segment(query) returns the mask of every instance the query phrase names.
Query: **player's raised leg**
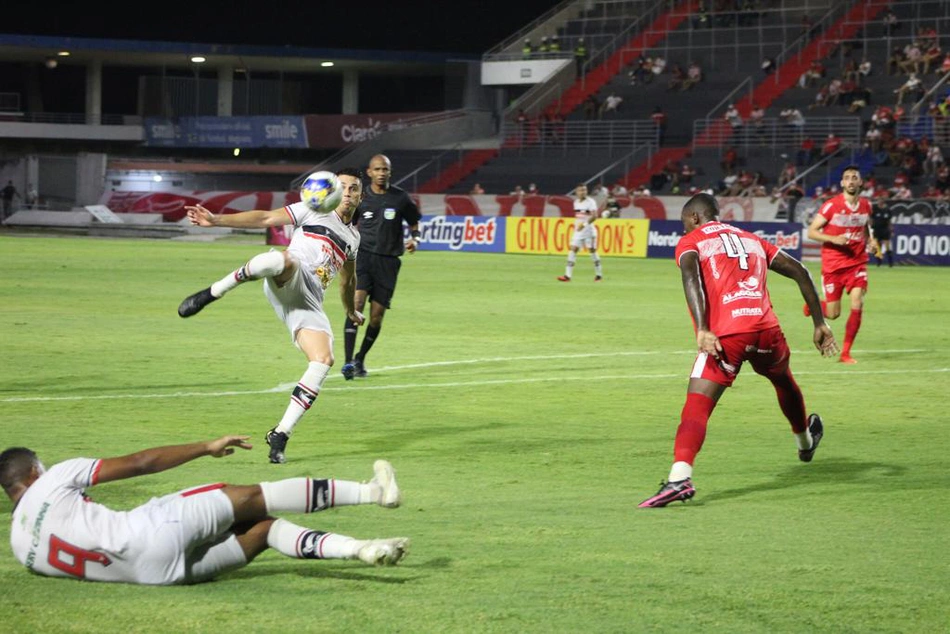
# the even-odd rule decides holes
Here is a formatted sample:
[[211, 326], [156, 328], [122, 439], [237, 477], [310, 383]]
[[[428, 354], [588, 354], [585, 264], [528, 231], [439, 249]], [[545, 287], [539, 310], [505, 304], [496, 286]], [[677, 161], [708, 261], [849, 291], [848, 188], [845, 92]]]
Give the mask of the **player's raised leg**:
[[271, 251], [253, 257], [243, 266], [229, 274], [209, 287], [191, 295], [183, 300], [178, 309], [178, 314], [182, 317], [189, 317], [201, 311], [205, 306], [218, 299], [241, 284], [248, 281], [277, 276], [286, 270], [287, 262], [285, 252]]

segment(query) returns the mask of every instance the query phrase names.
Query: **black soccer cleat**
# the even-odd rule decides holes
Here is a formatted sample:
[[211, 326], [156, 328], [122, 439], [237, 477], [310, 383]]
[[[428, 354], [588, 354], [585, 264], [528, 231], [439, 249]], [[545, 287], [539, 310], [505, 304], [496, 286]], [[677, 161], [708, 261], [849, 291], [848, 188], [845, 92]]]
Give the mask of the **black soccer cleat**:
[[639, 504], [637, 508], [656, 508], [663, 507], [672, 502], [679, 500], [684, 502], [694, 496], [696, 491], [689, 477], [679, 481], [661, 483], [661, 487], [657, 493]]
[[798, 452], [799, 459], [803, 462], [810, 462], [813, 458], [815, 452], [823, 436], [823, 423], [821, 417], [817, 414], [809, 414], [808, 421], [808, 428], [812, 437], [812, 446], [806, 450], [799, 449]]
[[357, 378], [365, 378], [368, 376], [368, 372], [365, 367], [362, 359], [357, 358], [353, 360], [354, 376]]
[[265, 440], [270, 448], [269, 457], [269, 461], [274, 464], [282, 464], [286, 462], [285, 454], [284, 453], [289, 437], [286, 433], [277, 431], [276, 426], [266, 433]]
[[180, 317], [185, 318], [195, 315], [199, 312], [206, 306], [219, 298], [212, 295], [210, 286], [190, 296], [183, 300], [178, 308], [178, 313]]
[[342, 376], [343, 375], [344, 379], [348, 381], [353, 379], [355, 376], [356, 370], [355, 366], [353, 362], [347, 362], [342, 366], [341, 371]]

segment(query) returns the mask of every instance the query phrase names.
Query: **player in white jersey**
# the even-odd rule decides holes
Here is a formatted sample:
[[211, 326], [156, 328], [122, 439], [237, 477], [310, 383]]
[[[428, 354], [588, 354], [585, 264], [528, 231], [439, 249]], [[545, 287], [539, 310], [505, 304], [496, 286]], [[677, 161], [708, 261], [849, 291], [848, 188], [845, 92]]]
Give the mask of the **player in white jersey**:
[[185, 584], [207, 580], [224, 572], [244, 566], [269, 547], [297, 559], [357, 559], [372, 564], [395, 564], [407, 553], [408, 538], [361, 540], [338, 534], [311, 530], [268, 515], [273, 512], [310, 513], [336, 506], [374, 503], [387, 508], [398, 507], [402, 500], [391, 463], [378, 459], [374, 465], [374, 478], [367, 483], [302, 477], [248, 486], [209, 484], [154, 499], [129, 511], [115, 511], [92, 501], [85, 493], [86, 487], [166, 470], [203, 456], [221, 457], [232, 454], [236, 448], [251, 449], [246, 436], [225, 436], [217, 440], [149, 449], [122, 457], [102, 459], [79, 458], [63, 461], [46, 471], [34, 452], [18, 446], [0, 453], [0, 484], [14, 504], [10, 542], [15, 557], [31, 571], [46, 576], [155, 585]]
[[602, 272], [601, 261], [597, 253], [597, 242], [598, 232], [594, 223], [598, 215], [598, 204], [594, 199], [588, 196], [588, 189], [585, 183], [576, 185], [573, 205], [575, 214], [574, 230], [568, 255], [565, 274], [556, 278], [560, 281], [565, 282], [571, 281], [574, 267], [579, 249], [583, 247], [589, 250], [595, 269], [595, 282], [602, 280]]
[[301, 202], [269, 211], [257, 210], [225, 215], [212, 213], [200, 205], [186, 207], [189, 219], [193, 225], [209, 227], [264, 228], [294, 224], [294, 230], [289, 247], [283, 252], [274, 250], [254, 256], [243, 266], [206, 288], [186, 298], [177, 309], [180, 317], [190, 317], [240, 284], [252, 280], [264, 279], [264, 292], [278, 316], [287, 325], [293, 342], [308, 358], [308, 367], [294, 389], [282, 419], [264, 436], [270, 447], [269, 459], [271, 463], [285, 463], [285, 448], [295, 426], [317, 398], [334, 360], [332, 328], [323, 308], [324, 293], [331, 280], [339, 273], [341, 297], [348, 319], [361, 325], [365, 317], [355, 309], [355, 260], [359, 245], [359, 232], [349, 224], [362, 196], [362, 184], [358, 170], [347, 168], [337, 172], [344, 193], [339, 207], [331, 213], [317, 213]]

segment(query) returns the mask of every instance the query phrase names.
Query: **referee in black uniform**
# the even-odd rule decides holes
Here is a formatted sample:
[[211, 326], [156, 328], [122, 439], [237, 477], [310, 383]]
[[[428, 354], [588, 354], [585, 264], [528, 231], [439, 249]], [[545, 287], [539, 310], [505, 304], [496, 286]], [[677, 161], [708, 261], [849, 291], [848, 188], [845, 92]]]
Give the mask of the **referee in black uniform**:
[[[414, 253], [421, 235], [418, 226], [422, 214], [407, 192], [390, 184], [391, 162], [387, 156], [379, 154], [371, 157], [367, 170], [371, 185], [364, 189], [363, 198], [353, 218], [361, 236], [356, 265], [357, 281], [355, 299], [356, 310], [362, 313], [368, 297], [372, 303], [367, 327], [359, 350], [354, 357], [358, 325], [347, 319], [344, 330], [345, 362], [341, 371], [346, 380], [366, 377], [365, 358], [378, 337], [383, 319], [393, 296], [401, 263], [400, 256], [405, 252]], [[409, 226], [411, 238], [405, 241], [403, 223]]]
[[885, 199], [881, 196], [874, 204], [870, 218], [871, 228], [870, 226], [871, 234], [878, 243], [878, 251], [873, 254], [877, 262], [877, 266], [880, 266], [885, 256], [888, 262], [888, 267], [893, 267], [894, 260], [891, 245], [893, 222], [893, 215]]

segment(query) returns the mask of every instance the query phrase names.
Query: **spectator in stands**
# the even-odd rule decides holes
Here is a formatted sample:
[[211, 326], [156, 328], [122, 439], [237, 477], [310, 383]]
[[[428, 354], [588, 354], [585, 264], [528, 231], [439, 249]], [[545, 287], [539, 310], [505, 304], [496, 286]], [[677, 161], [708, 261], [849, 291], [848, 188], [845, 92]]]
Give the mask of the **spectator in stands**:
[[904, 47], [903, 52], [904, 59], [900, 64], [900, 68], [904, 73], [913, 74], [920, 73], [923, 65], [923, 54], [919, 46], [916, 42], [912, 42]]
[[720, 165], [724, 173], [728, 175], [734, 173], [738, 164], [738, 154], [735, 147], [730, 146], [724, 153], [720, 162]]
[[867, 106], [870, 100], [871, 89], [867, 87], [856, 88], [852, 94], [851, 103], [848, 108], [848, 112], [852, 114], [859, 113], [863, 108]]
[[828, 83], [828, 96], [826, 104], [827, 106], [835, 105], [839, 102], [841, 91], [842, 81], [836, 77]]
[[765, 144], [765, 124], [764, 126], [765, 110], [761, 105], [753, 103], [752, 106], [749, 117], [750, 124], [755, 135], [759, 138], [761, 143]]
[[662, 74], [665, 72], [667, 63], [665, 59], [662, 56], [658, 55], [653, 58], [651, 70], [654, 78], [658, 78]]
[[767, 57], [761, 62], [761, 67], [763, 71], [766, 76], [771, 75], [775, 71], [776, 67], [776, 63], [774, 57]]
[[950, 167], [945, 162], [938, 167], [934, 182], [935, 186], [944, 191], [950, 190]]
[[693, 179], [697, 173], [695, 168], [685, 163], [683, 163], [681, 167], [679, 175], [676, 182], [677, 185], [691, 185]]
[[583, 38], [578, 38], [574, 51], [574, 55], [576, 67], [576, 73], [579, 78], [584, 75], [584, 65], [587, 60], [587, 49]]
[[603, 208], [600, 214], [601, 218], [619, 218], [621, 211], [621, 205], [613, 193], [609, 193], [604, 201]]
[[929, 74], [932, 64], [939, 63], [939, 60], [943, 57], [943, 53], [935, 40], [923, 50], [922, 61], [923, 59], [923, 74]]
[[800, 87], [812, 87], [824, 78], [826, 70], [820, 60], [813, 60], [806, 71], [803, 74], [799, 82]]
[[943, 192], [935, 185], [931, 184], [923, 191], [919, 198], [928, 199], [934, 199], [932, 200], [942, 199], [944, 196]]
[[682, 89], [684, 82], [686, 78], [686, 74], [678, 63], [674, 63], [670, 74], [671, 76], [667, 87], [667, 91], [678, 91]]
[[796, 161], [798, 166], [808, 166], [814, 161], [817, 156], [818, 150], [815, 141], [810, 136], [803, 139], [797, 154]]
[[590, 120], [597, 118], [600, 107], [600, 103], [594, 94], [590, 94], [584, 102], [584, 115], [585, 119]]
[[618, 181], [613, 187], [609, 193], [616, 197], [620, 197], [629, 195], [629, 191], [624, 185], [623, 183]]
[[883, 140], [882, 130], [873, 124], [868, 127], [867, 133], [865, 135], [865, 143], [872, 153], [877, 154], [881, 152]]
[[872, 71], [872, 62], [865, 57], [862, 61], [858, 68], [858, 82], [863, 83], [870, 75]]
[[[888, 75], [897, 74], [902, 70], [902, 65], [906, 60], [905, 56], [900, 48], [894, 48], [887, 62], [887, 67], [886, 71]], [[893, 68], [893, 73], [891, 72]]]
[[537, 52], [543, 57], [546, 57], [549, 51], [548, 40], [546, 36], [542, 36]]
[[534, 49], [531, 42], [530, 38], [525, 38], [522, 48], [522, 55], [524, 59], [528, 59], [533, 55]]
[[857, 90], [857, 83], [852, 79], [845, 78], [841, 83], [839, 89], [839, 104], [843, 106], [850, 106], [855, 97], [855, 94]]
[[668, 121], [667, 120], [667, 116], [660, 106], [658, 104], [651, 115], [651, 118], [656, 126], [658, 142], [659, 145], [663, 145]]
[[519, 199], [524, 196], [525, 193], [521, 185], [516, 185], [510, 193], [510, 195], [517, 196], [519, 197]]
[[485, 191], [479, 183], [475, 183], [468, 194], [472, 195], [484, 195]]
[[889, 6], [884, 12], [882, 18], [882, 22], [884, 29], [885, 37], [892, 37], [901, 26], [898, 17]]
[[645, 57], [641, 51], [634, 65], [634, 69], [632, 70], [631, 85], [636, 85], [637, 82], [649, 83], [653, 79], [652, 70], [653, 58]]
[[698, 7], [696, 13], [693, 18], [692, 23], [694, 29], [700, 29], [711, 28], [712, 22], [704, 2], [702, 2]]
[[855, 81], [855, 82], [859, 81], [859, 76], [857, 64], [853, 59], [849, 59], [842, 71], [842, 76], [844, 81], [851, 80]]
[[901, 185], [896, 185], [891, 189], [892, 194], [892, 198], [896, 200], [909, 200], [913, 198], [913, 194], [907, 185]]
[[696, 61], [692, 61], [688, 67], [686, 80], [683, 83], [682, 90], [687, 90], [692, 88], [696, 84], [702, 81], [703, 75], [701, 67]]
[[936, 174], [938, 170], [945, 162], [945, 160], [941, 148], [935, 143], [930, 145], [927, 151], [923, 166], [924, 173], [930, 175]]
[[531, 184], [530, 182], [526, 192], [527, 195], [539, 195], [539, 191], [537, 186], [533, 181]]
[[724, 119], [729, 123], [734, 132], [738, 130], [742, 127], [744, 122], [742, 117], [735, 105], [730, 103], [724, 115]]
[[877, 127], [883, 130], [893, 129], [896, 124], [893, 111], [889, 106], [882, 105], [877, 108], [872, 116], [872, 123]]
[[794, 181], [797, 176], [797, 169], [794, 164], [790, 162], [786, 162], [777, 180], [777, 186], [780, 188], [789, 183]]
[[911, 95], [915, 101], [921, 98], [924, 92], [922, 81], [918, 77], [916, 73], [911, 73], [909, 77], [905, 83], [893, 92], [898, 95], [897, 105], [901, 105], [906, 95]]
[[832, 133], [829, 133], [822, 147], [822, 157], [828, 157], [832, 156], [841, 148], [842, 142], [841, 138]]
[[601, 107], [600, 117], [611, 114], [615, 115], [624, 99], [612, 91], [606, 98]]
[[561, 48], [558, 34], [554, 34], [551, 38], [549, 45], [549, 52], [554, 53], [559, 53], [561, 50]]
[[950, 53], [947, 53], [944, 57], [940, 66], [935, 69], [935, 73], [941, 78], [948, 72], [950, 72]]
[[829, 91], [829, 85], [827, 84], [821, 86], [815, 95], [814, 103], [809, 105], [809, 110], [819, 107], [824, 107], [828, 106], [830, 96]]
[[805, 119], [800, 110], [796, 108], [789, 108], [782, 111], [779, 118], [788, 126], [792, 129], [798, 132], [801, 132], [805, 125]]

